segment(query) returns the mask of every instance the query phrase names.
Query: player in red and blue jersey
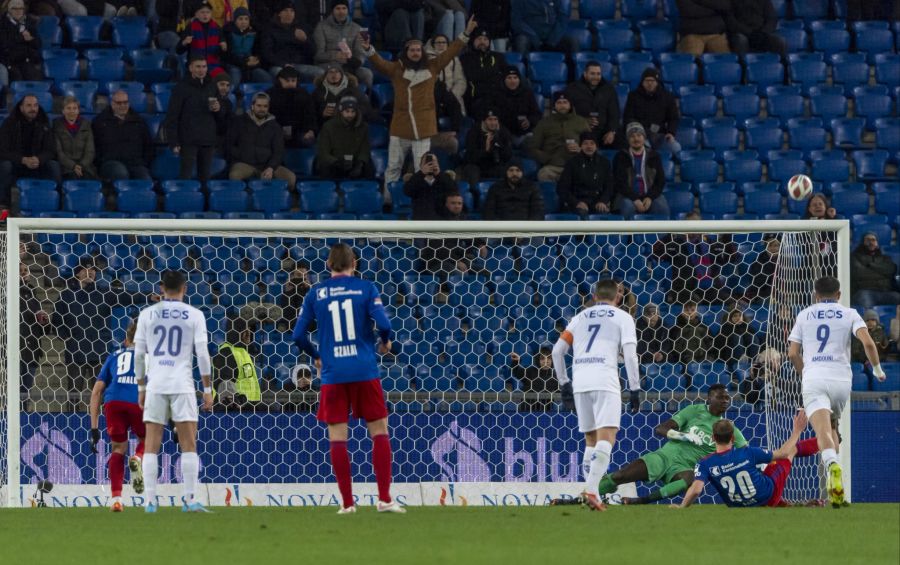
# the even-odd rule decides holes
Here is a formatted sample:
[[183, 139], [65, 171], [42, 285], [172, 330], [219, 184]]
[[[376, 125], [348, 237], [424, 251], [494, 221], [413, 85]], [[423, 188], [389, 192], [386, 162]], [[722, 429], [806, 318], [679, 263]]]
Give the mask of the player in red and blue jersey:
[[99, 412], [102, 399], [108, 434], [112, 443], [112, 451], [108, 460], [108, 469], [112, 498], [111, 510], [116, 513], [124, 510], [121, 497], [124, 476], [124, 464], [128, 446], [128, 435], [129, 429], [138, 437], [139, 441], [134, 454], [127, 463], [131, 472], [132, 486], [137, 494], [143, 493], [142, 459], [144, 451], [145, 428], [142, 416], [142, 411], [138, 403], [138, 392], [134, 366], [134, 353], [133, 342], [136, 329], [136, 322], [132, 321], [127, 328], [123, 349], [109, 356], [101, 369], [92, 391], [90, 406], [91, 428], [90, 432], [92, 453], [97, 453], [97, 445], [100, 439], [99, 422]]
[[[391, 324], [381, 300], [380, 293], [373, 283], [355, 277], [356, 259], [354, 252], [347, 244], [339, 243], [331, 247], [327, 263], [332, 277], [311, 287], [304, 300], [300, 316], [294, 328], [293, 339], [300, 349], [311, 356], [319, 369], [322, 382], [317, 417], [328, 426], [331, 460], [342, 499], [341, 515], [356, 512], [352, 489], [349, 454], [347, 449], [348, 415], [351, 411], [354, 417], [365, 420], [373, 444], [372, 459], [379, 495], [378, 512], [404, 513], [405, 509], [390, 496], [391, 470], [391, 451], [387, 422], [388, 413], [379, 376], [376, 354], [376, 343], [373, 322], [378, 331], [377, 353], [384, 355], [391, 350]], [[308, 339], [308, 329], [313, 322], [317, 324], [318, 349]]]
[[[783, 506], [782, 497], [794, 457], [814, 456], [819, 452], [816, 437], [799, 441], [800, 435], [807, 425], [807, 417], [802, 409], [795, 415], [792, 434], [784, 444], [774, 451], [747, 446], [740, 448], [734, 448], [734, 425], [730, 420], [722, 419], [713, 425], [713, 436], [716, 446], [716, 452], [700, 460], [695, 469], [694, 481], [686, 493], [682, 505], [673, 505], [674, 508], [687, 508], [702, 494], [705, 483], [710, 482], [729, 507]], [[768, 465], [761, 471], [757, 465]]]

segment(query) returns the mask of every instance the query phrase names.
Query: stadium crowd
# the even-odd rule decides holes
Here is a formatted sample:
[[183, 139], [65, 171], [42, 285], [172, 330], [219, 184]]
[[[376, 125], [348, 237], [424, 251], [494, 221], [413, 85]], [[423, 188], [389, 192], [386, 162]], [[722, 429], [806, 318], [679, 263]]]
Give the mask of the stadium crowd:
[[[900, 30], [889, 2], [708, 1], [418, 0], [214, 0], [190, 2], [10, 0], [0, 3], [0, 89], [8, 111], [0, 117], [0, 208], [20, 215], [66, 217], [490, 220], [850, 218], [853, 229], [852, 292], [881, 348], [896, 356], [897, 262], [900, 137], [897, 107]], [[767, 297], [780, 242], [770, 237], [761, 253], [748, 254], [730, 238], [691, 234], [663, 237], [646, 248], [649, 261], [670, 268], [671, 284], [656, 302], [634, 298], [629, 308], [657, 346], [639, 353], [647, 363], [682, 366], [684, 388], [692, 386], [687, 365], [712, 362], [742, 367], [739, 390], [758, 400], [771, 358], [745, 309]], [[41, 352], [32, 345], [52, 328], [66, 341], [67, 388], [78, 390], [94, 372], [111, 338], [105, 325], [115, 307], [149, 301], [152, 294], [90, 290], [109, 258], [99, 253], [68, 266], [73, 279], [52, 309], [22, 292], [22, 310], [35, 357], [23, 358], [23, 374], [34, 376]], [[440, 291], [451, 296], [453, 275], [490, 278], [494, 249], [481, 240], [446, 243], [420, 251], [421, 272], [442, 273]], [[549, 393], [542, 342], [500, 364], [516, 387]], [[309, 265], [297, 261], [267, 314], [273, 323], [292, 324], [309, 284]], [[805, 203], [784, 198], [783, 182], [798, 171], [811, 174], [817, 193]], [[242, 305], [233, 305], [228, 331], [253, 357], [263, 349], [244, 338]], [[76, 339], [59, 333], [61, 326], [96, 332]], [[290, 379], [297, 388], [309, 388], [308, 375]], [[88, 352], [71, 343], [100, 343]], [[530, 258], [509, 254], [519, 267]], [[492, 306], [503, 300], [495, 287]], [[528, 407], [547, 407], [539, 398]]]

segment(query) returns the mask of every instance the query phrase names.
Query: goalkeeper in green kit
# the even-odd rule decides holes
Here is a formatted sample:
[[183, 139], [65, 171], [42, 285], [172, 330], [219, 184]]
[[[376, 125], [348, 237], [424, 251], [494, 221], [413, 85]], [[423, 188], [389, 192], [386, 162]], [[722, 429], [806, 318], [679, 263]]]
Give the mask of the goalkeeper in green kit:
[[[713, 424], [723, 417], [731, 402], [731, 398], [724, 385], [716, 384], [709, 387], [707, 394], [707, 403], [691, 405], [674, 414], [671, 419], [660, 424], [654, 430], [655, 434], [669, 439], [660, 449], [646, 454], [612, 473], [605, 475], [598, 486], [601, 497], [615, 492], [618, 485], [639, 481], [651, 482], [662, 481], [663, 486], [646, 496], [635, 498], [623, 498], [623, 504], [644, 504], [681, 494], [690, 486], [694, 477], [694, 468], [699, 460], [715, 452], [712, 430]], [[734, 429], [734, 447], [745, 447], [748, 443], [739, 430]]]

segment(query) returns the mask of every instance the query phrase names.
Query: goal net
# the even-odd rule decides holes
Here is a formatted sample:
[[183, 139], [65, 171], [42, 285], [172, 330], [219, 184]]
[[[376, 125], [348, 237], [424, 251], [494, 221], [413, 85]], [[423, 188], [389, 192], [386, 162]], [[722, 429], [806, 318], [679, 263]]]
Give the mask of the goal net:
[[[813, 281], [824, 272], [838, 273], [847, 288], [848, 223], [842, 221], [696, 222], [544, 222], [521, 225], [499, 222], [290, 222], [13, 219], [6, 234], [0, 234], [4, 349], [1, 368], [0, 475], [7, 505], [28, 505], [39, 480], [56, 484], [55, 505], [101, 504], [108, 493], [108, 437], [91, 453], [88, 409], [91, 388], [105, 357], [123, 345], [127, 325], [158, 291], [162, 271], [181, 268], [189, 277], [187, 301], [206, 313], [216, 394], [214, 413], [201, 415], [199, 450], [210, 502], [230, 504], [326, 504], [312, 494], [333, 492], [326, 431], [315, 419], [319, 383], [311, 362], [291, 343], [291, 331], [308, 288], [329, 275], [324, 263], [331, 243], [344, 240], [357, 251], [359, 275], [378, 284], [395, 332], [393, 349], [379, 364], [390, 412], [395, 480], [409, 503], [471, 504], [541, 504], [547, 496], [578, 492], [583, 442], [574, 414], [562, 409], [549, 353], [565, 323], [587, 303], [596, 280], [615, 277], [625, 288], [623, 305], [637, 320], [643, 394], [639, 412], [625, 410], [610, 469], [617, 468], [662, 444], [652, 429], [689, 404], [704, 402], [709, 385], [726, 384], [734, 399], [727, 414], [753, 445], [774, 448], [790, 434], [792, 413], [800, 404], [799, 379], [787, 362], [786, 337], [796, 313], [811, 302]], [[245, 345], [253, 360], [260, 391], [236, 387], [228, 371], [224, 343]], [[795, 467], [786, 497], [797, 501], [819, 497], [819, 470], [813, 458]], [[374, 483], [364, 425], [352, 425], [350, 443], [355, 483]], [[161, 458], [161, 485], [180, 482], [179, 455], [167, 432]]]

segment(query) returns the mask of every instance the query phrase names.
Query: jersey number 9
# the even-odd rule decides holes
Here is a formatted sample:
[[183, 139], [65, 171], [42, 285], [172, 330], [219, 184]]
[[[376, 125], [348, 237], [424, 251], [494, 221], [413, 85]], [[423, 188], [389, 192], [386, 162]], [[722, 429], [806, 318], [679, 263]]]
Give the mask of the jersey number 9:
[[820, 343], [818, 353], [823, 352], [827, 344], [828, 340], [830, 336], [830, 328], [827, 324], [823, 324], [818, 326], [817, 331], [816, 338]]

